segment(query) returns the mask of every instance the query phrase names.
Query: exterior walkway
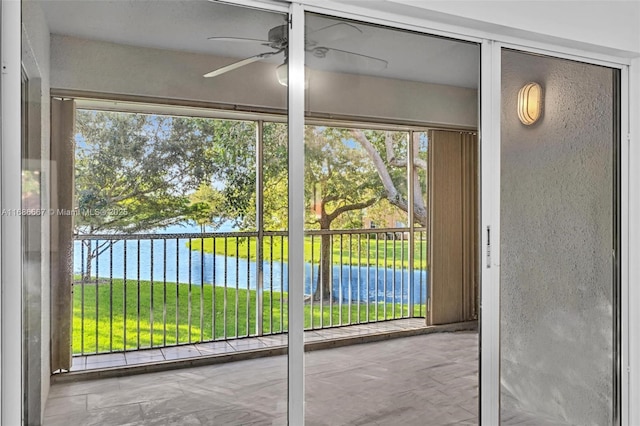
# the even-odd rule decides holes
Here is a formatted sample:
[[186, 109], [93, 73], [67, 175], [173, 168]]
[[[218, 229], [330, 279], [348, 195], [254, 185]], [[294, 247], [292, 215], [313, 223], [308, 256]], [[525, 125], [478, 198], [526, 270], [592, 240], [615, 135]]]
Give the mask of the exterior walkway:
[[[306, 424], [311, 426], [330, 425], [462, 425], [477, 424], [478, 400], [478, 334], [472, 331], [426, 334], [309, 352], [305, 356]], [[273, 356], [199, 367], [136, 375], [56, 384], [52, 386], [45, 414], [44, 426], [65, 425], [285, 425], [287, 410], [287, 356]]]

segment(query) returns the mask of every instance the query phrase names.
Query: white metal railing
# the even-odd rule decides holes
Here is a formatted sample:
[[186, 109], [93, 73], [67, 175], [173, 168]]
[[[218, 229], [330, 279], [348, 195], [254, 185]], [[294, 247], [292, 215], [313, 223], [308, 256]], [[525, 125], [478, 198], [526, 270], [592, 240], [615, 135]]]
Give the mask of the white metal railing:
[[[287, 332], [288, 322], [287, 231], [225, 232], [194, 234], [82, 235], [74, 237], [73, 352], [78, 355], [125, 351]], [[314, 329], [412, 317], [424, 317], [426, 312], [428, 273], [426, 251], [426, 229], [416, 229], [410, 239], [408, 227], [387, 229], [307, 231], [305, 235], [305, 329]]]

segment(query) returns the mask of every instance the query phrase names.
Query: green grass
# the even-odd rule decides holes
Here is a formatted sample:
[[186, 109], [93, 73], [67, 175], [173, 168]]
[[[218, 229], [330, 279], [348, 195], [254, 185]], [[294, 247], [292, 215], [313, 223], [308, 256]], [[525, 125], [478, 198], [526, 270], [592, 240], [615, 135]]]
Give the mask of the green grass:
[[[254, 334], [256, 329], [256, 290], [239, 290], [208, 285], [202, 287], [194, 285], [156, 282], [129, 280], [125, 283], [123, 279], [113, 279], [111, 283], [100, 280], [100, 284], [74, 285], [73, 303], [73, 354], [127, 350], [197, 342], [230, 337]], [[264, 334], [286, 331], [288, 323], [287, 292], [265, 292], [263, 296], [264, 303], [263, 326]], [[325, 326], [340, 324], [341, 313], [343, 325], [349, 324], [349, 305], [344, 303], [341, 310], [336, 303], [331, 307], [324, 301], [322, 311], [318, 302], [314, 302], [313, 309], [309, 303], [305, 304], [305, 328]], [[404, 305], [387, 303], [385, 316], [385, 303], [370, 303], [368, 311], [368, 321], [397, 318], [408, 315], [408, 307]], [[367, 322], [367, 304], [351, 304], [351, 323]], [[415, 315], [425, 315], [425, 305], [415, 305]], [[199, 317], [202, 309], [202, 323]], [[167, 320], [164, 326], [163, 316]]]
[[[388, 267], [394, 266], [398, 268], [409, 266], [409, 242], [405, 241], [361, 238], [359, 241], [356, 234], [350, 240], [348, 235], [344, 235], [341, 240], [338, 235], [332, 239], [332, 260], [334, 265], [352, 265]], [[256, 237], [216, 237], [214, 238], [196, 238], [187, 243], [191, 250], [233, 257], [247, 258], [251, 260], [256, 260]], [[263, 242], [263, 253], [266, 260], [273, 258], [274, 261], [288, 261], [288, 238], [276, 236], [265, 236]], [[321, 240], [319, 236], [306, 236], [304, 244], [304, 258], [306, 262], [319, 263]], [[427, 245], [425, 241], [414, 241], [414, 269], [427, 269]]]

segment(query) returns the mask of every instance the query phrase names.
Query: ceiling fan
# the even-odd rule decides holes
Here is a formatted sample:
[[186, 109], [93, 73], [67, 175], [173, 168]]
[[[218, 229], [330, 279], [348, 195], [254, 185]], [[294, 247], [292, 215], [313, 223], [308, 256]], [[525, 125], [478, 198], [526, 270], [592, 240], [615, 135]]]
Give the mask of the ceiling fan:
[[[386, 60], [354, 52], [329, 47], [324, 44], [362, 34], [362, 30], [353, 25], [345, 23], [336, 23], [305, 33], [305, 51], [318, 59], [331, 58], [340, 62], [353, 63], [363, 67], [378, 69], [384, 69], [389, 64]], [[215, 77], [260, 60], [284, 53], [284, 61], [276, 70], [280, 83], [286, 85], [288, 34], [287, 25], [283, 24], [270, 29], [266, 40], [249, 38], [233, 37], [208, 37], [212, 41], [230, 41], [262, 45], [273, 50], [261, 53], [219, 68], [202, 76], [206, 78]]]

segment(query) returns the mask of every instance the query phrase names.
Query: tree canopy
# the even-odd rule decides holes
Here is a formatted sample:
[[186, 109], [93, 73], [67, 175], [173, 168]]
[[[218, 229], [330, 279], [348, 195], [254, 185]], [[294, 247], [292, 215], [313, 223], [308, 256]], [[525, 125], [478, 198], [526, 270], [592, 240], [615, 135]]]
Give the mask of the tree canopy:
[[75, 224], [78, 232], [87, 233], [117, 232], [126, 233], [140, 232], [174, 223], [192, 212], [191, 203], [185, 194], [197, 187], [211, 174], [211, 166], [207, 159], [207, 136], [198, 137], [192, 130], [188, 119], [163, 116], [78, 110], [76, 118], [76, 142], [75, 175], [76, 200], [79, 211]]
[[[188, 219], [214, 228], [227, 221], [242, 230], [256, 229], [257, 168], [256, 157], [256, 122], [99, 111], [78, 110], [77, 114], [76, 167], [75, 181], [77, 202], [80, 213], [76, 221], [77, 231], [85, 233], [110, 232], [132, 233], [145, 231]], [[388, 203], [386, 210], [394, 206], [405, 213], [409, 210], [407, 198], [407, 132], [348, 129], [308, 125], [305, 130], [305, 172], [306, 222], [310, 229], [351, 228], [362, 226], [363, 212], [385, 198]], [[265, 229], [283, 230], [287, 225], [288, 172], [286, 124], [266, 122], [263, 126], [263, 218]], [[417, 153], [421, 142], [415, 140], [414, 207], [416, 222], [426, 225], [426, 210], [422, 190], [425, 177], [419, 173], [426, 168], [426, 160]], [[384, 216], [381, 206], [368, 211]]]
[[233, 218], [239, 223], [244, 221], [250, 200], [245, 196], [255, 191], [255, 181], [250, 176], [255, 166], [255, 126], [253, 122], [112, 112], [78, 110], [76, 118], [75, 185], [77, 206], [80, 214], [76, 217], [76, 230], [82, 233], [135, 233], [163, 227], [188, 219], [202, 221], [207, 218], [215, 222], [215, 218]]

